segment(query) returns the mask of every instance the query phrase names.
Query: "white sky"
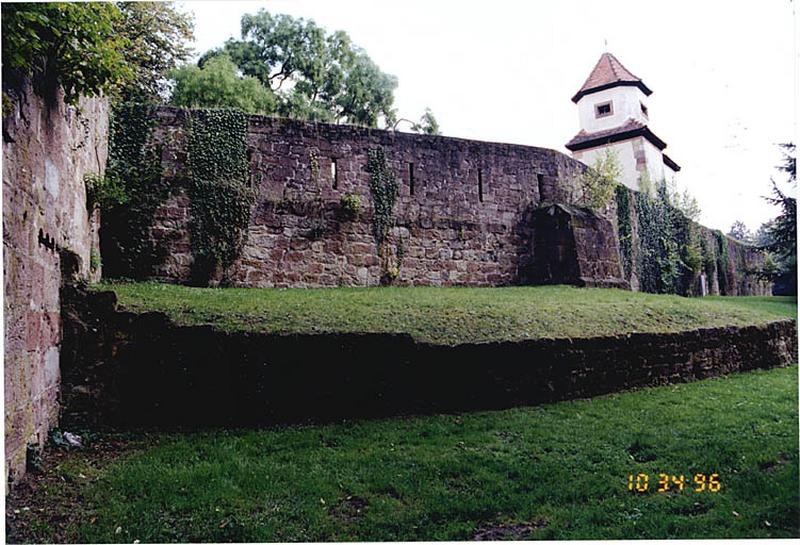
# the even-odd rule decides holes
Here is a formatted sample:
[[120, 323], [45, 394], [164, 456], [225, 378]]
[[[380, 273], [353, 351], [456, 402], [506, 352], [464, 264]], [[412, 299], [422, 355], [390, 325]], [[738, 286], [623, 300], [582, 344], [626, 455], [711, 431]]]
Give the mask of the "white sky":
[[778, 212], [759, 197], [770, 192], [769, 179], [781, 157], [775, 143], [795, 141], [797, 56], [794, 5], [790, 0], [739, 1], [552, 1], [336, 0], [270, 0], [262, 1], [181, 1], [182, 9], [195, 12], [196, 53], [201, 53], [239, 35], [240, 16], [264, 7], [272, 12], [313, 19], [329, 31], [343, 29], [384, 71], [399, 77], [395, 104], [401, 117], [417, 119], [427, 105], [434, 111], [444, 135], [553, 148], [568, 154], [563, 145], [578, 131], [577, 107], [570, 101], [608, 44], [608, 50], [654, 91], [648, 102], [651, 129], [668, 144], [667, 153], [683, 167], [678, 177], [679, 188], [686, 187], [697, 197], [703, 211], [701, 223], [727, 231], [733, 221], [742, 219], [752, 231]]

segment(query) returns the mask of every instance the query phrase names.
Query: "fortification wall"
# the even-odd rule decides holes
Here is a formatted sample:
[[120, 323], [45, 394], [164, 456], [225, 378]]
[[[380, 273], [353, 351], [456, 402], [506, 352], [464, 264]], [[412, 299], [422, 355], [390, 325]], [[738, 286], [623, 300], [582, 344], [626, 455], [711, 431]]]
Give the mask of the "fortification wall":
[[[571, 202], [571, 180], [586, 167], [555, 150], [504, 144], [251, 116], [248, 139], [252, 178], [257, 194], [243, 253], [228, 273], [233, 285], [265, 287], [304, 287], [349, 285], [378, 286], [387, 270], [396, 267], [398, 275], [394, 283], [402, 285], [504, 285], [524, 282], [532, 259], [530, 217], [541, 201]], [[156, 214], [152, 238], [168, 248], [166, 259], [153, 276], [166, 281], [188, 281], [191, 273], [191, 245], [187, 229], [191, 206], [180, 186], [180, 173], [186, 155], [185, 112], [172, 108], [160, 108], [154, 137], [163, 144], [162, 165], [167, 176], [176, 176], [178, 190]], [[382, 147], [388, 164], [401, 185], [394, 213], [396, 222], [388, 237], [386, 262], [382, 264], [372, 232], [372, 199], [369, 186], [368, 150]], [[339, 202], [344, 195], [358, 195], [362, 210], [355, 219], [345, 219]]]
[[[627, 208], [620, 212], [618, 194], [595, 220], [578, 221], [579, 212], [565, 219], [563, 234], [536, 212], [542, 203], [576, 204], [576, 179], [588, 167], [556, 151], [541, 148], [403, 133], [250, 115], [247, 136], [251, 181], [256, 194], [243, 251], [221, 280], [238, 287], [374, 286], [389, 281], [398, 285], [450, 285], [493, 286], [546, 283], [562, 276], [541, 273], [575, 261], [581, 285], [628, 286], [635, 290], [699, 295], [701, 274], [705, 274], [709, 293], [729, 295], [768, 295], [771, 286], [751, 274], [764, 258], [759, 252], [676, 215], [667, 221], [658, 199], [645, 202], [633, 191], [625, 189]], [[173, 188], [172, 196], [156, 211], [150, 235], [161, 256], [150, 277], [169, 282], [188, 282], [192, 279], [191, 204], [185, 191], [185, 180], [191, 113], [169, 106], [155, 109], [156, 122], [151, 138], [161, 149], [161, 169]], [[373, 204], [368, 167], [368, 151], [382, 148], [389, 169], [399, 181], [399, 196], [394, 207], [394, 226], [381, 249], [373, 236]], [[702, 267], [688, 268], [689, 229], [702, 244]], [[666, 262], [662, 239], [673, 245], [674, 278], [657, 269]], [[352, 196], [359, 198], [362, 208], [356, 217], [348, 217], [340, 199]], [[602, 224], [602, 217], [614, 224], [613, 233], [603, 234], [593, 227]], [[576, 247], [564, 256], [565, 247], [549, 243], [563, 237]], [[553, 263], [541, 263], [542, 256], [552, 258]]]
[[[759, 278], [757, 272], [763, 265], [765, 256], [762, 251], [688, 219], [656, 197], [648, 201], [635, 191], [620, 187], [605, 213], [612, 218], [620, 245], [620, 253], [623, 266], [623, 276], [633, 290], [660, 293], [674, 293], [690, 296], [702, 295], [701, 275], [705, 278], [706, 292], [710, 295], [771, 295], [772, 283]], [[669, 274], [670, 260], [674, 267], [674, 274]]]
[[14, 106], [3, 118], [3, 193], [5, 434], [6, 482], [15, 480], [24, 473], [26, 466], [26, 447], [41, 448], [45, 441], [48, 429], [57, 423], [59, 403], [59, 347], [61, 339], [60, 291], [63, 269], [73, 269], [84, 278], [99, 279], [99, 266], [92, 268], [92, 253], [98, 250], [97, 229], [100, 218], [87, 212], [84, 175], [103, 173], [107, 152], [108, 107], [105, 100], [81, 99], [79, 108], [65, 105], [60, 94], [47, 100], [35, 93], [29, 81], [20, 90], [4, 89]]

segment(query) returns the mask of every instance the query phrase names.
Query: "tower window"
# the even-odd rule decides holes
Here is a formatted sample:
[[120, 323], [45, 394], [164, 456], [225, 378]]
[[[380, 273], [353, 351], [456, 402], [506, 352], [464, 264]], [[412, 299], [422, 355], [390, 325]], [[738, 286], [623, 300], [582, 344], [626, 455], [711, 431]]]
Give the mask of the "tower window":
[[640, 103], [641, 111], [645, 117], [648, 117], [648, 109], [641, 101]]
[[596, 118], [600, 118], [612, 115], [613, 113], [613, 105], [611, 101], [601, 103], [595, 105], [595, 114]]
[[330, 165], [330, 172], [332, 184], [332, 189], [337, 189], [338, 183], [338, 175], [336, 159], [332, 158]]

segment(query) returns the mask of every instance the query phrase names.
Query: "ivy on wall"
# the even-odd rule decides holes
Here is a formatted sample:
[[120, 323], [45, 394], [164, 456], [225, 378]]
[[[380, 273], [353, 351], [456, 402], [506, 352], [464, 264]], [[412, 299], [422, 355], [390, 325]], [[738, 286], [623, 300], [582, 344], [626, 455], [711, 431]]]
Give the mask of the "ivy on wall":
[[728, 241], [726, 236], [719, 230], [713, 231], [716, 249], [716, 264], [719, 287], [720, 294], [728, 294], [730, 289], [730, 280], [728, 262]]
[[255, 196], [249, 182], [249, 166], [246, 143], [248, 120], [245, 113], [235, 110], [192, 110], [189, 125], [187, 164], [186, 168], [187, 190], [191, 203], [190, 233], [194, 258], [193, 281], [204, 285], [213, 276], [225, 271], [238, 256], [245, 239], [251, 208]]
[[[624, 274], [629, 279], [636, 273], [642, 291], [653, 293], [671, 293], [688, 294], [694, 281], [694, 270], [696, 266], [698, 247], [691, 247], [692, 231], [691, 222], [670, 204], [665, 191], [660, 191], [653, 197], [641, 192], [633, 192], [634, 214], [631, 213], [631, 193], [625, 186], [616, 186], [617, 219], [621, 258]], [[635, 216], [638, 237], [634, 241], [632, 221]], [[638, 259], [634, 259], [633, 243], [638, 242]]]
[[[394, 208], [399, 192], [399, 184], [396, 178], [387, 165], [383, 149], [379, 147], [368, 151], [368, 160], [367, 169], [370, 175], [369, 183], [373, 204], [373, 215], [372, 222], [373, 234], [377, 245], [382, 271], [381, 279], [383, 284], [390, 284], [399, 277], [401, 263], [403, 251], [398, 248], [395, 252], [397, 264], [392, 265], [391, 252], [385, 243], [388, 235], [395, 222], [394, 213]], [[401, 240], [398, 244], [402, 244]]]
[[620, 250], [620, 256], [622, 261], [623, 273], [626, 279], [630, 279], [633, 271], [633, 263], [632, 240], [633, 236], [631, 223], [630, 194], [626, 187], [622, 185], [616, 185], [615, 191], [618, 219], [618, 231]]
[[640, 290], [652, 293], [671, 293], [683, 295], [697, 295], [699, 291], [698, 275], [705, 273], [711, 290], [715, 276], [720, 294], [730, 295], [736, 292], [735, 282], [743, 280], [753, 272], [748, 270], [744, 251], [736, 251], [731, 260], [728, 237], [719, 231], [711, 231], [692, 221], [671, 205], [665, 187], [660, 187], [652, 197], [644, 193], [632, 191], [623, 186], [616, 186], [617, 222], [623, 271], [626, 279], [631, 280], [633, 274], [637, 276]]
[[[152, 106], [139, 104], [121, 104], [114, 109], [110, 122], [109, 155], [106, 177], [87, 177], [87, 206], [91, 209], [98, 205], [103, 213], [101, 232], [101, 246], [106, 276], [142, 279], [152, 275], [155, 265], [163, 261], [168, 245], [153, 240], [150, 232], [156, 210], [164, 203], [174, 187], [170, 180], [162, 177], [161, 160], [162, 145], [155, 143], [151, 135], [158, 119]], [[255, 194], [249, 183], [249, 165], [246, 143], [248, 116], [237, 110], [196, 110], [189, 112], [187, 127], [187, 158], [185, 168], [179, 175], [186, 188], [191, 204], [190, 233], [194, 258], [193, 281], [206, 285], [211, 277], [230, 266], [241, 251]]]
[[126, 277], [140, 279], [151, 275], [154, 266], [163, 256], [165, 249], [154, 244], [149, 234], [155, 211], [167, 198], [171, 189], [171, 183], [161, 177], [161, 147], [152, 142], [151, 135], [157, 121], [152, 106], [141, 104], [122, 104], [115, 107], [110, 117], [109, 136], [109, 153], [105, 178], [89, 178], [87, 186], [87, 205], [91, 208], [99, 205], [102, 215], [100, 238], [104, 269], [106, 277]]
[[396, 178], [387, 165], [383, 149], [379, 147], [368, 151], [368, 171], [370, 175], [369, 184], [373, 202], [373, 219], [372, 224], [374, 236], [378, 245], [383, 243], [394, 223], [394, 206], [399, 193], [399, 185]]
[[707, 236], [700, 236], [700, 250], [702, 258], [702, 270], [710, 280], [714, 276], [715, 270], [715, 260], [716, 258], [714, 250], [709, 246], [709, 242]]

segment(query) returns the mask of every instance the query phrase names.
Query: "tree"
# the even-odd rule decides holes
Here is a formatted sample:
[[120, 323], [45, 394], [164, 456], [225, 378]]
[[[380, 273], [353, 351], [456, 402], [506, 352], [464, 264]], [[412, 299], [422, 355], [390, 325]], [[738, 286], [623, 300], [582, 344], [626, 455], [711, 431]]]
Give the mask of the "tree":
[[112, 3], [100, 2], [77, 3], [52, 2], [48, 3], [2, 3], [2, 60], [4, 81], [12, 86], [20, 82], [20, 76], [31, 76], [41, 94], [50, 94], [60, 85], [63, 89], [67, 103], [76, 103], [81, 95], [90, 96], [113, 93], [133, 77], [133, 70], [122, 53], [130, 44], [129, 39], [117, 31], [122, 16], [119, 9]]
[[276, 96], [275, 114], [321, 121], [357, 124], [375, 127], [381, 118], [387, 126], [394, 120], [393, 94], [397, 84], [396, 78], [381, 71], [362, 49], [353, 44], [345, 32], [339, 31], [329, 34], [312, 21], [280, 14], [275, 16], [263, 9], [254, 15], [243, 15], [241, 23], [241, 40], [228, 40], [223, 48], [207, 52], [197, 64], [201, 66], [217, 55], [227, 54], [244, 74], [255, 77]]
[[[766, 228], [769, 239], [766, 249], [773, 254], [774, 259], [778, 265], [779, 274], [773, 276], [774, 280], [782, 286], [782, 291], [789, 293], [797, 293], [797, 220], [796, 199], [782, 191], [775, 180], [771, 178], [772, 190], [772, 196], [764, 197], [767, 201], [780, 207], [781, 212]], [[787, 174], [789, 188], [796, 188], [796, 149], [794, 143], [780, 144], [784, 157], [783, 162], [776, 168]]]
[[701, 210], [699, 204], [695, 197], [686, 189], [680, 194], [676, 189], [670, 196], [670, 204], [681, 212], [685, 216], [691, 220], [696, 222], [700, 220]]
[[586, 170], [578, 179], [578, 187], [581, 193], [579, 201], [585, 206], [597, 209], [605, 207], [613, 194], [615, 186], [621, 174], [621, 168], [615, 152], [607, 147], [603, 154], [597, 157], [592, 167]]
[[736, 240], [748, 244], [753, 244], [753, 235], [747, 227], [743, 222], [736, 220], [731, 226], [729, 231], [727, 235]]
[[[775, 219], [770, 229], [770, 234], [773, 240], [771, 249], [779, 254], [788, 255], [796, 255], [797, 228], [796, 223], [796, 199], [785, 194], [779, 187], [776, 181], [772, 178], [772, 197], [764, 197], [768, 202], [777, 205], [781, 208], [781, 212]], [[794, 144], [781, 144], [784, 155], [784, 162], [777, 168], [788, 174], [788, 184], [793, 187], [796, 183], [796, 161]]]
[[426, 107], [425, 111], [418, 121], [416, 122], [406, 118], [400, 118], [394, 119], [390, 126], [391, 130], [397, 130], [399, 125], [403, 122], [408, 123], [410, 126], [411, 131], [422, 134], [435, 135], [441, 135], [438, 122], [430, 108]]
[[430, 108], [426, 108], [418, 123], [412, 125], [412, 130], [421, 134], [436, 135], [440, 134], [439, 124]]
[[763, 223], [756, 231], [753, 236], [753, 244], [760, 248], [765, 248], [770, 245], [771, 245], [773, 241], [770, 232], [773, 226], [774, 220], [770, 220]]
[[186, 65], [172, 71], [169, 75], [176, 81], [170, 103], [179, 106], [194, 108], [237, 108], [249, 113], [269, 113], [275, 109], [275, 96], [270, 90], [264, 87], [257, 78], [249, 76], [242, 77], [238, 74], [236, 65], [224, 54], [210, 59], [200, 68], [193, 65]]
[[186, 43], [194, 39], [192, 15], [178, 12], [172, 2], [143, 1], [145, 2], [121, 2], [117, 4], [122, 15], [115, 25], [117, 32], [129, 42], [122, 52], [125, 59], [133, 69], [134, 78], [122, 89], [122, 97], [124, 101], [147, 102], [159, 101], [165, 96], [168, 89], [167, 74], [189, 58], [192, 49]]

